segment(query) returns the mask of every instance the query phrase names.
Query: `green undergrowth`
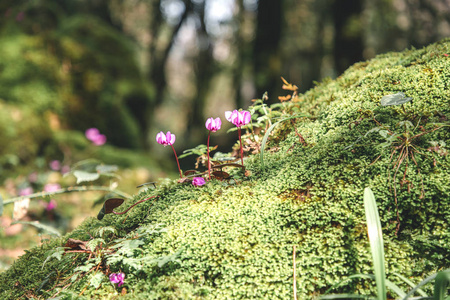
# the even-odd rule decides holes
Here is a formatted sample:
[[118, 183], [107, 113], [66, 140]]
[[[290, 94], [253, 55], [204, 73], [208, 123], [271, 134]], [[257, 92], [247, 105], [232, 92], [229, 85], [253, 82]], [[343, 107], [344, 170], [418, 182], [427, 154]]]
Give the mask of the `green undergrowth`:
[[[124, 215], [107, 215], [103, 220], [89, 219], [71, 233], [29, 251], [8, 270], [0, 275], [0, 298], [5, 299], [48, 298], [56, 296], [66, 299], [86, 298], [111, 299], [118, 297], [125, 299], [288, 299], [293, 297], [293, 246], [296, 246], [296, 275], [298, 299], [312, 299], [348, 276], [358, 273], [373, 273], [363, 205], [363, 189], [369, 186], [376, 196], [383, 231], [387, 278], [407, 290], [394, 273], [399, 273], [416, 283], [427, 276], [450, 267], [450, 237], [448, 223], [450, 219], [450, 157], [448, 153], [450, 142], [450, 94], [450, 39], [422, 49], [381, 55], [367, 62], [356, 64], [335, 80], [326, 80], [288, 104], [290, 110], [308, 113], [313, 117], [280, 123], [269, 140], [264, 156], [264, 170], [259, 155], [249, 155], [245, 163], [250, 176], [243, 176], [236, 170], [234, 176], [236, 180], [224, 181], [214, 180], [199, 188], [169, 180], [163, 181], [154, 189], [145, 190], [116, 210], [121, 211], [137, 201], [152, 196], [156, 197], [138, 205]], [[70, 238], [95, 244], [93, 250], [100, 259], [88, 268], [88, 253], [64, 253], [57, 250]], [[332, 293], [374, 294], [376, 290], [371, 281], [351, 281]], [[402, 92], [413, 100], [403, 105], [380, 106], [381, 97]], [[113, 287], [106, 275], [122, 271], [126, 274], [124, 288]], [[98, 233], [100, 228], [109, 228], [110, 234]], [[298, 132], [306, 140], [306, 145], [299, 140]], [[431, 287], [424, 288], [431, 293]]]

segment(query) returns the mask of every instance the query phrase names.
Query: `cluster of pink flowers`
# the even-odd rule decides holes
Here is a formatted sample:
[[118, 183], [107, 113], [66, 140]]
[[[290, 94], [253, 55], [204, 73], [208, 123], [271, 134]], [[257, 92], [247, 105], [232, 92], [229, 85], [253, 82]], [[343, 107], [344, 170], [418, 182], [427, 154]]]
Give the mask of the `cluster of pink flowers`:
[[[251, 116], [250, 112], [243, 110], [245, 111], [232, 110], [234, 111], [225, 111], [225, 118], [234, 125], [238, 127], [238, 132], [240, 144], [241, 160], [243, 166], [243, 153], [241, 137], [241, 127], [248, 124], [251, 120]], [[214, 118], [211, 117], [206, 120], [205, 126], [209, 131], [207, 143], [208, 170], [208, 177], [210, 181], [211, 166], [210, 163], [209, 147], [210, 133], [220, 130], [222, 123], [220, 117]], [[156, 141], [160, 144], [165, 146], [169, 145], [172, 146], [177, 162], [180, 175], [180, 178], [182, 178], [182, 174], [177, 155], [175, 150], [173, 146], [176, 138], [174, 134], [169, 131], [165, 134], [161, 130], [156, 136]], [[192, 184], [197, 187], [205, 184], [205, 179], [202, 177], [193, 177]]]
[[118, 284], [118, 288], [119, 287], [124, 284], [125, 273], [111, 273], [109, 277], [111, 283], [115, 284], [116, 283]]
[[50, 169], [53, 171], [59, 171], [63, 174], [65, 174], [69, 172], [70, 171], [70, 167], [66, 165], [61, 165], [61, 162], [58, 160], [52, 160], [49, 164]]
[[101, 134], [97, 128], [90, 128], [85, 131], [85, 135], [87, 139], [91, 141], [94, 145], [99, 146], [105, 144], [107, 139], [105, 135]]

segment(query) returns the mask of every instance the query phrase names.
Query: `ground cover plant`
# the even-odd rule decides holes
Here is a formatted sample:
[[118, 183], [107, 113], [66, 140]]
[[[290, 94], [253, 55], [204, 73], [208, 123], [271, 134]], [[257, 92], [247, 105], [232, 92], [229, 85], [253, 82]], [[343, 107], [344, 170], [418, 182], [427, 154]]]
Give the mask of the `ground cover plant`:
[[[105, 204], [103, 214], [96, 219], [90, 218], [72, 232], [29, 251], [0, 276], [0, 297], [6, 299], [47, 298], [152, 299], [309, 299], [321, 296], [334, 286], [333, 293], [371, 298], [377, 296], [377, 285], [363, 277], [337, 285], [343, 280], [356, 274], [374, 274], [362, 194], [367, 186], [375, 193], [383, 236], [386, 279], [407, 291], [411, 288], [395, 274], [399, 274], [415, 284], [450, 267], [450, 238], [448, 222], [450, 218], [450, 159], [448, 154], [450, 106], [450, 39], [423, 48], [381, 55], [369, 61], [356, 64], [335, 80], [326, 80], [304, 94], [298, 94], [296, 85], [282, 82], [290, 97], [282, 96], [280, 104], [267, 105], [264, 97], [255, 101], [253, 105], [240, 118], [238, 109], [224, 116], [235, 124], [240, 138], [231, 155], [241, 164], [230, 161], [230, 155], [217, 153], [210, 160], [209, 138], [207, 147], [193, 150], [208, 162], [204, 170], [180, 171], [180, 179], [162, 179], [122, 203]], [[171, 133], [161, 133], [157, 141], [171, 146], [175, 140]], [[422, 286], [424, 294], [433, 295], [433, 285]], [[389, 287], [385, 293], [390, 300], [398, 297]]]

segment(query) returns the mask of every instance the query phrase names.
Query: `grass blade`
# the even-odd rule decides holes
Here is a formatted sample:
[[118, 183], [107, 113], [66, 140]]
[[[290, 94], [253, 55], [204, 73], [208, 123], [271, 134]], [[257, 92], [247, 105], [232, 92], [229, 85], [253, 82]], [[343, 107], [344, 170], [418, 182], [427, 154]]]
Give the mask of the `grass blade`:
[[374, 267], [375, 278], [377, 289], [377, 296], [379, 300], [387, 300], [386, 289], [386, 279], [384, 261], [384, 246], [383, 242], [381, 226], [378, 212], [374, 195], [370, 188], [366, 187], [364, 191], [364, 204], [367, 223], [368, 228], [368, 232]]
[[320, 296], [318, 299], [322, 300], [325, 299], [377, 299], [370, 296], [354, 294], [329, 294], [331, 295]]
[[[418, 289], [436, 278], [436, 276], [440, 273], [435, 273], [426, 278], [418, 284], [410, 291], [404, 296], [402, 300], [406, 300], [410, 299], [409, 297], [413, 295]], [[450, 269], [446, 269], [448, 270], [441, 271], [444, 272], [450, 272]], [[439, 284], [435, 283], [435, 294], [436, 292], [436, 286]], [[439, 298], [434, 298], [437, 299], [441, 299]], [[444, 299], [443, 297], [442, 299]]]
[[397, 273], [393, 273], [393, 274], [401, 279], [406, 283], [412, 287], [414, 290], [415, 288], [414, 292], [416, 291], [421, 295], [424, 297], [428, 297], [428, 296], [424, 291], [419, 288], [415, 289], [417, 286], [412, 282], [408, 279], [402, 275]]
[[434, 300], [443, 300], [448, 298], [449, 297], [445, 297], [446, 292], [448, 287], [450, 283], [450, 269], [446, 270], [438, 273], [435, 280], [434, 295]]
[[[371, 274], [356, 274], [349, 276], [345, 279], [334, 285], [325, 292], [324, 294], [326, 294], [330, 291], [340, 286], [345, 282], [349, 280], [358, 278], [361, 279], [367, 279], [376, 280], [376, 276], [375, 276]], [[399, 287], [392, 282], [388, 280], [385, 280], [386, 287], [390, 288], [393, 291], [400, 297], [405, 297], [406, 295]], [[334, 296], [338, 295], [342, 295], [340, 294], [334, 294]], [[321, 298], [320, 298], [318, 299], [323, 299]]]

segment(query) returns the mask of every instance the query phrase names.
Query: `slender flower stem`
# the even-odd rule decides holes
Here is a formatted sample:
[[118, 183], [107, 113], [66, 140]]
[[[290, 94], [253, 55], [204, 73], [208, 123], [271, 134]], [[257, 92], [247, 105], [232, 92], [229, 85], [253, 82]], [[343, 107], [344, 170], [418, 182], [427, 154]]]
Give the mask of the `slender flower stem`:
[[238, 134], [240, 143], [240, 147], [241, 161], [242, 166], [244, 166], [243, 159], [243, 150], [241, 138], [241, 129], [242, 128], [238, 127]]
[[173, 146], [173, 144], [171, 144], [171, 146], [173, 150], [177, 163], [180, 175], [180, 178], [183, 178], [179, 162], [176, 152]]
[[210, 135], [211, 131], [210, 130], [208, 134], [207, 145], [207, 150], [208, 166], [208, 176], [209, 180], [211, 180], [210, 171], [211, 167], [210, 169], [210, 158], [209, 149]]

